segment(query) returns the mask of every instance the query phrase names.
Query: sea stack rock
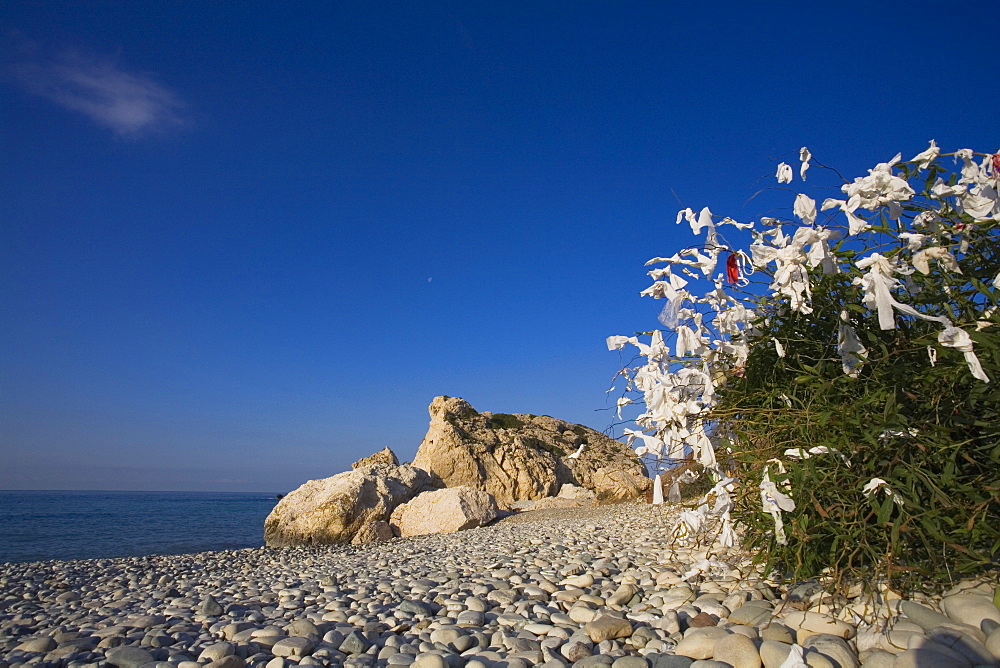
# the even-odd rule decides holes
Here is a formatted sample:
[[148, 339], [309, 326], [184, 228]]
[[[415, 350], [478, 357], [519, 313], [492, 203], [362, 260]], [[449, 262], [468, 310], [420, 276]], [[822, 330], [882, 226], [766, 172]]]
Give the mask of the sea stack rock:
[[394, 537], [388, 521], [393, 510], [428, 487], [431, 479], [426, 472], [408, 464], [399, 465], [395, 455], [388, 448], [356, 463], [354, 469], [328, 478], [308, 481], [279, 501], [264, 522], [264, 538], [267, 546], [351, 543], [357, 544], [388, 540]]
[[480, 413], [462, 398], [439, 396], [429, 406], [430, 420], [429, 429], [418, 450], [412, 465], [429, 472], [434, 480], [447, 487], [463, 486], [489, 492], [503, 508], [519, 500], [538, 499], [555, 495], [563, 484], [572, 484], [592, 490], [602, 502], [640, 497], [651, 484], [645, 466], [627, 446], [595, 430], [547, 416]]

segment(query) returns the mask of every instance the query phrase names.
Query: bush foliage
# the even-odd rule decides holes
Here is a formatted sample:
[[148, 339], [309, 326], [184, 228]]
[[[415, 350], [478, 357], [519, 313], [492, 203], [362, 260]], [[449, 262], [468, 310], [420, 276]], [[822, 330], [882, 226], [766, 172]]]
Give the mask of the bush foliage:
[[[654, 336], [646, 350], [635, 338], [611, 337], [609, 348], [634, 342], [648, 363], [624, 373], [647, 410], [636, 419], [644, 453], [664, 458], [693, 457], [714, 473], [717, 491], [732, 492], [730, 506], [717, 503], [743, 531], [745, 544], [771, 567], [798, 579], [829, 573], [839, 582], [883, 578], [900, 591], [997, 566], [1000, 551], [1000, 205], [996, 202], [1000, 158], [962, 151], [962, 170], [947, 167], [932, 142], [932, 148], [908, 162], [889, 161], [842, 189], [860, 199], [827, 200], [819, 217], [812, 199], [796, 198], [796, 230], [820, 231], [822, 240], [797, 245], [779, 227], [792, 221], [766, 219], [767, 232], [754, 232], [753, 258], [726, 244], [711, 227], [701, 250], [658, 259], [691, 278], [727, 255], [724, 272], [702, 298], [673, 281], [671, 270], [650, 273], [659, 281], [644, 294], [666, 298], [677, 338], [673, 353]], [[679, 340], [684, 323], [700, 337], [700, 347]], [[752, 261], [757, 271], [750, 282], [738, 268]], [[707, 454], [701, 432], [712, 435], [714, 457]], [[786, 165], [777, 173], [782, 184], [792, 180]], [[739, 307], [742, 319], [725, 318]], [[687, 409], [662, 410], [686, 402]]]

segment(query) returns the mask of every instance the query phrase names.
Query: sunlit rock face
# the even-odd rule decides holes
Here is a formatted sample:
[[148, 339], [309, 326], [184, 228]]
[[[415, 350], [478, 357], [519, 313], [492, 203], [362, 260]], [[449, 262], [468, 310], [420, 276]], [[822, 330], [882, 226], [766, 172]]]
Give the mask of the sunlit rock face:
[[328, 478], [308, 481], [279, 501], [265, 521], [264, 532], [266, 546], [350, 543], [365, 543], [391, 539], [393, 534], [388, 521], [393, 510], [427, 488], [431, 478], [426, 472], [408, 464], [398, 465], [394, 454], [387, 449], [355, 464], [355, 469]]
[[462, 398], [440, 396], [434, 399], [429, 408], [430, 424], [412, 465], [430, 473], [433, 479], [447, 487], [464, 486], [485, 491], [493, 495], [501, 507], [508, 507], [517, 500], [538, 499], [556, 495], [563, 484], [573, 484], [592, 490], [599, 500], [611, 501], [635, 498], [643, 494], [650, 484], [645, 466], [627, 446], [595, 430], [547, 416], [480, 413]]
[[486, 525], [498, 516], [498, 508], [494, 497], [486, 492], [465, 487], [454, 487], [423, 492], [410, 501], [396, 508], [390, 520], [394, 532], [404, 537], [438, 533], [452, 533]]
[[[389, 540], [396, 536], [455, 531], [484, 524], [494, 519], [497, 506], [510, 509], [516, 502], [554, 497], [564, 485], [575, 485], [590, 491], [598, 501], [628, 500], [642, 495], [651, 484], [643, 464], [627, 446], [592, 429], [546, 416], [479, 413], [461, 398], [435, 397], [430, 406], [431, 423], [412, 464], [401, 464], [389, 447], [354, 463], [352, 470], [322, 479], [308, 481], [279, 501], [264, 523], [265, 543], [269, 546], [365, 543]], [[409, 508], [405, 532], [400, 524], [402, 510], [394, 517], [392, 513], [412, 500], [420, 501]], [[436, 493], [438, 488], [466, 488], [460, 491]]]

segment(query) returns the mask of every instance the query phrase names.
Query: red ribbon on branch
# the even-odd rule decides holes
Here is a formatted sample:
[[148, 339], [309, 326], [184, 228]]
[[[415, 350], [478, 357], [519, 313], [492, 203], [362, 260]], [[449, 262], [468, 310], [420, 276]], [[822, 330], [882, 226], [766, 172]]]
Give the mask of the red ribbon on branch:
[[729, 284], [737, 283], [740, 277], [739, 274], [738, 255], [734, 253], [730, 253], [727, 258], [726, 263], [726, 270], [727, 280]]

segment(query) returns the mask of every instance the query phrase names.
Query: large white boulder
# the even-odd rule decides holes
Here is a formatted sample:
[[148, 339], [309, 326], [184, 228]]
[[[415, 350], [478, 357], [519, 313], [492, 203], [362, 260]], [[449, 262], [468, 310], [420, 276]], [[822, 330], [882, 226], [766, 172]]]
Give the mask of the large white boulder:
[[490, 493], [465, 487], [456, 487], [423, 492], [410, 501], [396, 508], [390, 521], [393, 526], [398, 528], [400, 536], [404, 537], [438, 533], [450, 533], [483, 526], [497, 517], [499, 510], [495, 499]]
[[264, 530], [265, 544], [269, 546], [351, 543], [364, 543], [391, 539], [393, 535], [388, 523], [392, 511], [398, 506], [408, 501], [426, 488], [431, 479], [426, 472], [408, 464], [394, 466], [388, 463], [388, 456], [382, 456], [378, 466], [362, 465], [355, 469], [328, 478], [308, 481], [280, 500], [265, 521]]

